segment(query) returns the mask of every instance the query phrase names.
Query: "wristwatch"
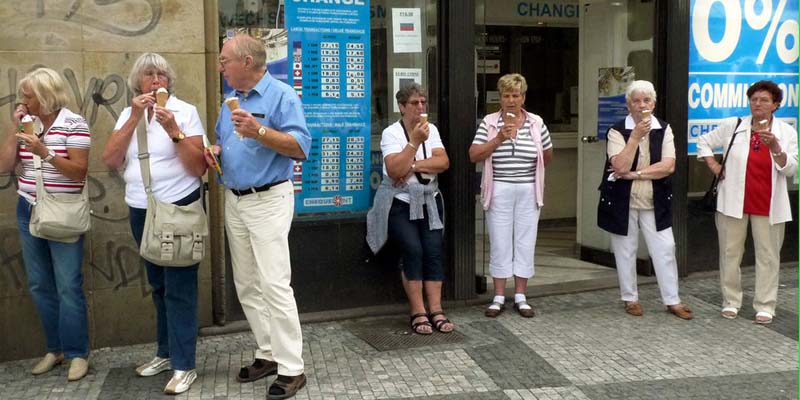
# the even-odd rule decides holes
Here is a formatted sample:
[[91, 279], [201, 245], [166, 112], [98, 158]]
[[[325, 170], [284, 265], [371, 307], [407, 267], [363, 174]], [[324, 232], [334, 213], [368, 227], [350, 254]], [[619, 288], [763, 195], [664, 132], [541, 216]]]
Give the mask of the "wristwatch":
[[186, 138], [185, 134], [181, 131], [179, 134], [174, 137], [173, 137], [170, 139], [174, 142], [172, 143], [177, 143]]
[[261, 126], [258, 130], [257, 135], [258, 133], [258, 137], [261, 137], [265, 136], [266, 132], [266, 128], [265, 126]]
[[638, 179], [642, 179], [642, 175], [641, 171], [636, 171], [636, 174]]
[[42, 159], [47, 162], [51, 161], [55, 156], [56, 155], [54, 151], [55, 150], [49, 149], [48, 150], [47, 156]]
[[416, 172], [416, 164], [414, 163], [412, 163], [411, 167], [411, 171], [414, 172]]

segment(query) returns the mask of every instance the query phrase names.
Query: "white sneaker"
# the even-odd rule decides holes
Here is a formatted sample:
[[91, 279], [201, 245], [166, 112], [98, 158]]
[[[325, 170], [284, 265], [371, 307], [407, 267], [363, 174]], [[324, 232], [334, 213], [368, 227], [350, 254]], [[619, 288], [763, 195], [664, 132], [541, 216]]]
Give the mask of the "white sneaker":
[[136, 373], [140, 376], [145, 377], [153, 376], [165, 371], [172, 369], [169, 358], [162, 358], [155, 356], [151, 361], [140, 366], [136, 369]]
[[197, 377], [196, 371], [194, 369], [186, 371], [175, 370], [173, 376], [167, 384], [164, 390], [165, 394], [179, 394], [185, 392], [190, 389], [190, 387]]

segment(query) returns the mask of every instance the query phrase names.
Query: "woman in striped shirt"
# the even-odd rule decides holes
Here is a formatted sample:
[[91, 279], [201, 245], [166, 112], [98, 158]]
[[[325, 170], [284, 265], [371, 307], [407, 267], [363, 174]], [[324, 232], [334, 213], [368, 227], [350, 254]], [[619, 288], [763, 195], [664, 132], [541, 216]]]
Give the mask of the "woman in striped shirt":
[[506, 74], [497, 82], [501, 100], [501, 110], [486, 116], [481, 123], [469, 151], [471, 162], [484, 162], [481, 190], [483, 207], [486, 213], [490, 242], [490, 273], [493, 278], [495, 297], [485, 313], [487, 317], [494, 318], [504, 311], [505, 299], [504, 295], [506, 279], [514, 277], [515, 285], [514, 307], [521, 316], [529, 318], [536, 314], [527, 302], [525, 294], [528, 279], [534, 275], [534, 254], [540, 209], [543, 205], [544, 168], [553, 158], [552, 144], [548, 130], [540, 117], [523, 109], [527, 84], [524, 77], [519, 74]]
[[82, 285], [83, 235], [73, 244], [39, 238], [31, 235], [28, 224], [36, 194], [36, 173], [34, 167], [34, 154], [42, 159], [42, 171], [44, 187], [47, 192], [78, 193], [83, 189], [87, 172], [90, 143], [90, 133], [85, 119], [65, 107], [70, 101], [67, 83], [53, 69], [39, 68], [25, 75], [18, 85], [21, 101], [13, 112], [13, 127], [18, 127], [25, 116], [33, 118], [34, 130], [28, 134], [20, 128], [8, 134], [0, 152], [0, 173], [9, 173], [17, 168], [19, 200], [17, 206], [17, 219], [23, 258], [30, 292], [44, 329], [47, 355], [31, 370], [34, 375], [46, 373], [65, 359], [72, 359], [67, 377], [71, 381], [80, 379], [87, 374], [89, 349], [88, 338], [87, 307]]

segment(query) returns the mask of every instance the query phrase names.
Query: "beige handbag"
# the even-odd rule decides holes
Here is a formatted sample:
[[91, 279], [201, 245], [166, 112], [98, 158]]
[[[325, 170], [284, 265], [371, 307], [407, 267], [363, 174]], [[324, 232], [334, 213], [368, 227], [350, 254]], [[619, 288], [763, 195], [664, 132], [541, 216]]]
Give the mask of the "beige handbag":
[[137, 128], [137, 138], [139, 149], [138, 157], [145, 191], [148, 197], [148, 203], [140, 248], [140, 255], [145, 259], [159, 266], [172, 267], [187, 267], [198, 263], [203, 259], [205, 252], [205, 246], [209, 232], [207, 219], [203, 206], [203, 195], [197, 201], [185, 206], [180, 206], [156, 200], [152, 192], [150, 172], [149, 155], [147, 145], [147, 132], [144, 122], [146, 117], [142, 117]]
[[90, 208], [88, 189], [85, 184], [81, 193], [50, 193], [45, 190], [42, 175], [42, 159], [34, 153], [33, 158], [36, 175], [36, 199], [30, 216], [29, 228], [31, 235], [44, 239], [68, 243], [73, 243], [79, 240], [80, 236], [88, 231], [91, 227]]

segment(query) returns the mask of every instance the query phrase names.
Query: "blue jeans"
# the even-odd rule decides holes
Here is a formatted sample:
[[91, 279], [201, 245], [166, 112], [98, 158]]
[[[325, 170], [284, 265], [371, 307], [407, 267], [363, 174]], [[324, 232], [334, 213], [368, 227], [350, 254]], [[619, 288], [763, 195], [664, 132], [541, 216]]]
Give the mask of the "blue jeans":
[[85, 296], [82, 288], [83, 280], [81, 269], [83, 257], [83, 249], [84, 235], [76, 243], [65, 243], [38, 238], [30, 235], [29, 224], [32, 207], [26, 200], [20, 197], [17, 206], [17, 221], [24, 264], [30, 293], [38, 312], [45, 335], [47, 352], [63, 352], [66, 358], [87, 358], [89, 353], [87, 309]]
[[[443, 270], [443, 229], [429, 230], [429, 219], [427, 206], [424, 207], [424, 219], [410, 220], [410, 208], [409, 204], [395, 198], [390, 209], [388, 231], [389, 239], [402, 256], [402, 270], [407, 280], [412, 281], [442, 281], [444, 277]], [[441, 196], [437, 196], [436, 200], [440, 219], [442, 218], [442, 206]]]
[[[196, 342], [198, 329], [197, 314], [198, 289], [197, 284], [198, 264], [187, 267], [163, 267], [142, 259], [145, 265], [149, 283], [152, 289], [152, 297], [156, 309], [157, 325], [157, 357], [170, 358], [172, 368], [178, 370], [188, 370], [195, 369]], [[137, 247], [141, 244], [146, 214], [146, 209], [129, 207], [130, 225]], [[200, 195], [200, 188], [188, 196], [174, 203], [178, 205], [187, 205], [198, 199]]]

